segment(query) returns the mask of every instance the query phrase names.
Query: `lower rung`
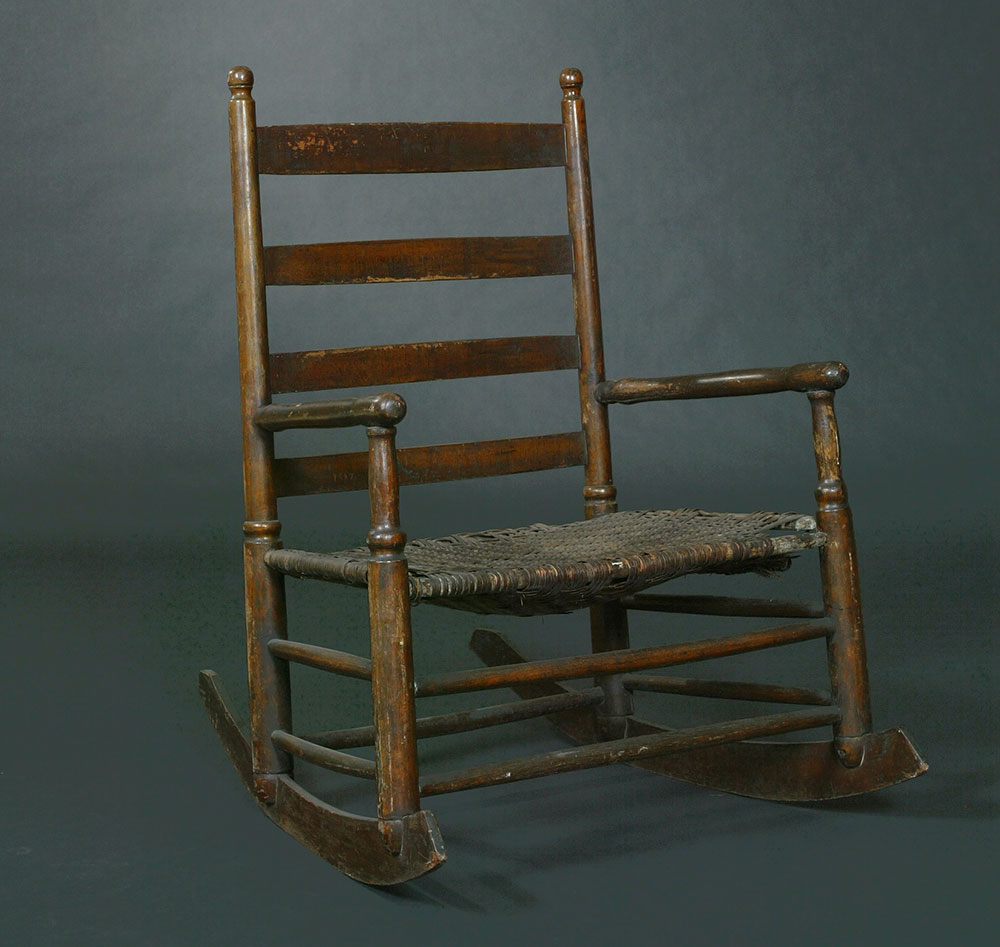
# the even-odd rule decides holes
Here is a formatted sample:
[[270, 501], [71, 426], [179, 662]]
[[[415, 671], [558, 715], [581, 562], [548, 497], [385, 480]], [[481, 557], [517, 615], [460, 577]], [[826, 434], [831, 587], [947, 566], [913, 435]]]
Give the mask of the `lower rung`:
[[684, 678], [636, 674], [623, 677], [624, 686], [629, 690], [724, 699], [826, 706], [833, 702], [829, 693], [803, 688], [780, 685], [730, 681]]
[[427, 781], [421, 785], [421, 795], [427, 796], [524, 780], [546, 775], [659, 756], [674, 752], [810, 729], [836, 723], [840, 718], [839, 710], [831, 708], [822, 710], [805, 710], [754, 717], [657, 734], [633, 737], [559, 750], [499, 763], [492, 763], [470, 768]]
[[373, 761], [321, 746], [282, 730], [274, 730], [271, 735], [272, 741], [276, 747], [305, 761], [333, 771], [368, 779], [376, 779], [376, 765]]
[[[600, 702], [604, 695], [600, 688], [574, 691], [457, 712], [416, 719], [416, 735], [418, 739], [470, 731], [588, 707]], [[341, 749], [374, 745], [375, 733], [373, 725], [304, 736], [302, 739], [325, 748]]]

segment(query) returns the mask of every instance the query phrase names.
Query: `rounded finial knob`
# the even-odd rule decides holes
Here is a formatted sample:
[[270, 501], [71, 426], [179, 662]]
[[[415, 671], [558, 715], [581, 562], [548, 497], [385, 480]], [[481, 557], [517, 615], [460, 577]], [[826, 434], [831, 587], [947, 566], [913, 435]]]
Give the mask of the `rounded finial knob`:
[[232, 93], [243, 92], [248, 92], [253, 88], [254, 78], [252, 71], [248, 67], [242, 66], [238, 66], [231, 69], [228, 74], [228, 85]]
[[582, 72], [578, 69], [572, 67], [563, 70], [560, 76], [560, 85], [564, 92], [564, 98], [579, 98], [583, 80]]

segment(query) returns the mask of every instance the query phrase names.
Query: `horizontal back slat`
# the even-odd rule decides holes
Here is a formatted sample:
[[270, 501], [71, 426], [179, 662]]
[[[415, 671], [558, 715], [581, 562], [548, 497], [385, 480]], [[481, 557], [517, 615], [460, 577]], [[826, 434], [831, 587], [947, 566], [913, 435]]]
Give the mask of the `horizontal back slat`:
[[549, 236], [400, 239], [265, 247], [265, 280], [270, 285], [319, 285], [563, 275], [572, 273], [572, 247], [569, 235]]
[[414, 382], [572, 369], [579, 368], [579, 348], [577, 338], [573, 336], [540, 336], [416, 343], [276, 354], [270, 355], [270, 381], [272, 394], [400, 384]]
[[326, 124], [259, 127], [257, 131], [259, 173], [267, 174], [444, 172], [500, 170], [561, 166], [565, 164], [564, 130], [562, 124], [464, 123], [386, 123], [382, 124]]
[[[520, 438], [404, 448], [397, 451], [401, 486], [518, 473], [583, 465], [585, 449], [582, 431]], [[276, 494], [281, 497], [367, 489], [368, 452], [277, 459], [274, 467]]]

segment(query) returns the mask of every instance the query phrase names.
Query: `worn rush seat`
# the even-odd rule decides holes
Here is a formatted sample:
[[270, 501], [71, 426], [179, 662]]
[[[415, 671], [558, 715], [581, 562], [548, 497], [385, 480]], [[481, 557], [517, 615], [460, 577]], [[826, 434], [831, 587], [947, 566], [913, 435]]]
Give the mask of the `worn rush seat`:
[[[901, 730], [872, 730], [853, 532], [841, 470], [834, 397], [848, 373], [838, 361], [665, 378], [605, 378], [581, 74], [573, 69], [562, 72], [562, 122], [551, 124], [401, 123], [257, 126], [249, 69], [230, 71], [230, 117], [244, 456], [244, 564], [250, 726], [247, 734], [212, 671], [202, 671], [199, 685], [211, 719], [244, 782], [271, 820], [352, 877], [376, 885], [405, 881], [438, 867], [446, 857], [435, 819], [420, 798], [617, 762], [736, 793], [776, 800], [819, 800], [866, 792], [916, 776], [927, 768]], [[712, 513], [696, 510], [618, 511], [611, 466], [607, 405], [790, 392], [805, 392], [811, 404], [818, 483], [816, 519], [794, 513]], [[454, 237], [274, 246], [263, 245], [259, 175], [479, 172], [522, 168], [564, 168], [569, 234], [516, 237]], [[299, 352], [270, 352], [266, 286], [570, 276], [576, 329], [572, 335], [419, 342]], [[385, 387], [424, 381], [559, 370], [577, 372], [581, 428], [573, 432], [395, 449], [396, 428], [404, 421], [406, 403]], [[502, 525], [495, 530], [408, 541], [400, 520], [401, 486], [583, 466], [584, 520], [568, 524]], [[589, 608], [589, 652], [528, 661], [497, 632], [477, 628], [470, 644], [485, 665], [446, 673], [414, 672], [410, 608], [424, 602], [482, 613], [533, 615]], [[287, 637], [285, 575], [367, 586], [371, 651], [366, 657]], [[420, 772], [418, 740], [543, 716], [577, 746], [441, 773]], [[282, 547], [278, 498], [367, 489], [372, 510], [366, 546], [333, 553]], [[817, 639], [827, 644], [830, 692], [778, 684], [641, 673]], [[808, 548], [818, 548], [824, 603], [647, 592], [649, 587], [691, 572], [775, 572]], [[290, 663], [371, 682], [372, 725], [304, 734], [292, 729]], [[785, 619], [785, 625], [634, 649], [627, 636], [629, 610]], [[672, 730], [635, 715], [634, 695], [645, 691], [800, 707]], [[296, 760], [375, 782], [375, 818], [338, 810], [307, 792], [295, 776]], [[369, 449], [304, 457], [275, 457], [274, 437], [289, 428], [365, 428]], [[416, 717], [417, 699], [509, 687], [519, 699], [462, 711]], [[357, 388], [382, 391], [357, 397], [290, 403], [272, 401], [275, 395]], [[831, 738], [812, 742], [762, 742], [764, 737], [830, 726]], [[374, 745], [374, 761], [344, 750]], [[594, 686], [564, 685], [590, 677]]]
[[[406, 544], [410, 603], [426, 601], [483, 614], [533, 615], [571, 611], [598, 603], [613, 601], [688, 573], [752, 571], [768, 573], [787, 568], [792, 554], [823, 544], [825, 539], [812, 518], [792, 513], [725, 514], [694, 510], [618, 511], [589, 520], [555, 526], [544, 524], [411, 541]], [[370, 553], [366, 546], [329, 554], [276, 548], [265, 555], [266, 565], [285, 574], [366, 586]]]

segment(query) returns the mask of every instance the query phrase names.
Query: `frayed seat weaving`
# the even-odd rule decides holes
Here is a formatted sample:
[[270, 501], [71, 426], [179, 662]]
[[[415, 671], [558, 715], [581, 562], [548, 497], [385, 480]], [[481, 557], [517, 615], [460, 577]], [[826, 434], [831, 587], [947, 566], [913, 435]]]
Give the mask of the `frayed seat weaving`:
[[[720, 513], [683, 509], [650, 511], [624, 511], [562, 525], [539, 524], [409, 541], [406, 546], [411, 603], [424, 601], [483, 614], [532, 614], [566, 612], [635, 593], [681, 575], [702, 572], [775, 572], [786, 568], [793, 554], [826, 543], [811, 517], [795, 513]], [[266, 553], [268, 567], [288, 575], [362, 586], [367, 584], [369, 550], [364, 546], [328, 554], [278, 548]]]

